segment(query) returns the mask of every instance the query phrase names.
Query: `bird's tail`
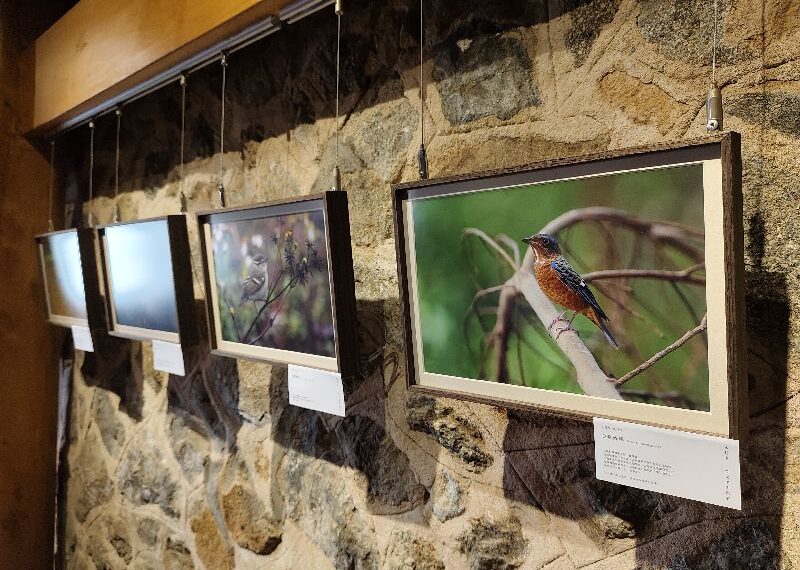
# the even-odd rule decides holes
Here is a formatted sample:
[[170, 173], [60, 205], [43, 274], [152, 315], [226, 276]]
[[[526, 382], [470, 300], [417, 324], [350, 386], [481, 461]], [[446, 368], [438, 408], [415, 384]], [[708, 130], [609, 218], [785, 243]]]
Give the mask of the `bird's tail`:
[[616, 350], [619, 346], [608, 327], [605, 320], [601, 318], [593, 308], [590, 308], [586, 313], [587, 318], [589, 318], [592, 322], [598, 326], [603, 333], [607, 340]]

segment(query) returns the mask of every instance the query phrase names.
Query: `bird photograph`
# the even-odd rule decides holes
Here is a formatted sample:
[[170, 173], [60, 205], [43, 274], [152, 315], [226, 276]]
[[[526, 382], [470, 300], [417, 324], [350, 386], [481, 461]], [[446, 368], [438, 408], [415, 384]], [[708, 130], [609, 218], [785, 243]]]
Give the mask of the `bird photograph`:
[[658, 405], [698, 410], [709, 410], [708, 341], [707, 335], [703, 166], [699, 163], [473, 191], [421, 198], [409, 202], [414, 263], [415, 308], [423, 367], [427, 373], [594, 396], [579, 379], [573, 362], [577, 352], [594, 360], [620, 399]]
[[222, 339], [231, 342], [325, 356], [335, 357], [333, 320], [323, 211], [211, 223], [211, 246]]

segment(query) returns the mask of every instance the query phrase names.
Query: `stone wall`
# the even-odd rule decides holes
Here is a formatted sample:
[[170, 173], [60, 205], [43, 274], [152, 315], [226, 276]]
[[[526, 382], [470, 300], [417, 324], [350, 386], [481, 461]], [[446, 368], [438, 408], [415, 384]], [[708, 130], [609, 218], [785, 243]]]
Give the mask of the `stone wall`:
[[[743, 133], [751, 436], [743, 452], [743, 510], [739, 512], [599, 482], [594, 478], [591, 425], [408, 393], [405, 388], [389, 184], [415, 178], [420, 125], [417, 6], [407, 1], [348, 3], [343, 23], [341, 169], [350, 202], [357, 295], [362, 334], [385, 330], [385, 350], [349, 398], [350, 418], [336, 418], [287, 406], [285, 368], [223, 358], [206, 358], [186, 379], [153, 372], [150, 345], [107, 339], [96, 355], [77, 354], [72, 394], [65, 550], [69, 568], [176, 568], [539, 569], [784, 569], [800, 567], [800, 481], [798, 403], [800, 360], [798, 193], [800, 186], [800, 5], [794, 0], [723, 0], [719, 80], [725, 87], [727, 127]], [[524, 2], [463, 0], [432, 2], [426, 12], [426, 139], [432, 176], [519, 165], [540, 159], [704, 135], [705, 94], [710, 73], [711, 2], [696, 0], [547, 0]], [[331, 8], [231, 56], [224, 178], [231, 206], [328, 189], [333, 162], [335, 18]], [[177, 212], [179, 187], [184, 184], [192, 211], [213, 208], [218, 171], [219, 67], [214, 66], [190, 77], [186, 178], [179, 180], [179, 89], [176, 84], [125, 108], [119, 206], [124, 220]], [[110, 219], [113, 205], [113, 117], [98, 120], [95, 199], [84, 206], [102, 223]], [[86, 197], [86, 130], [64, 137], [78, 153], [62, 163], [60, 179], [67, 193]]]

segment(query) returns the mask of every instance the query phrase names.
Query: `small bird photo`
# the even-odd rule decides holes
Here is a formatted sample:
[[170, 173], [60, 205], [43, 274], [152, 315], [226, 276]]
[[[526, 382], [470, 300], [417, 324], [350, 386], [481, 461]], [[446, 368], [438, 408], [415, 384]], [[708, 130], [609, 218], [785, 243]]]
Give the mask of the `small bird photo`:
[[324, 216], [322, 211], [311, 212], [216, 223], [211, 224], [212, 248], [222, 339], [231, 342], [331, 357], [336, 357]]
[[[706, 302], [703, 164], [696, 163], [518, 186], [423, 197], [409, 201], [415, 274], [414, 287], [421, 362], [426, 373], [695, 410], [710, 410]], [[575, 361], [590, 361], [604, 382], [596, 392], [576, 371]], [[518, 280], [521, 273], [532, 278]]]

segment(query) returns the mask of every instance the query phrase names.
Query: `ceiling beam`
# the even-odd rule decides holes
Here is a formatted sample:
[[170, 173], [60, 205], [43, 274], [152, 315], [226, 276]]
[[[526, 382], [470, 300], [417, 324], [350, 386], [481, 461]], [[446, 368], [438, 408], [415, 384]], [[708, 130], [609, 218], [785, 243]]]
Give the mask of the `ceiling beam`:
[[80, 124], [121, 104], [150, 92], [177, 78], [180, 73], [189, 72], [218, 58], [223, 50], [233, 50], [279, 29], [282, 23], [290, 23], [333, 2], [332, 0], [108, 0], [82, 0], [37, 40], [35, 46], [35, 83], [33, 112], [28, 129], [29, 136], [36, 138], [47, 137]]

